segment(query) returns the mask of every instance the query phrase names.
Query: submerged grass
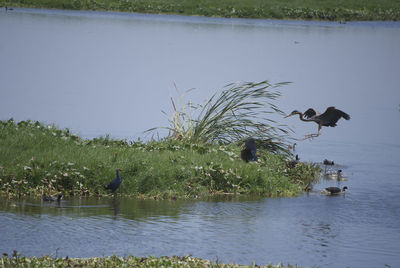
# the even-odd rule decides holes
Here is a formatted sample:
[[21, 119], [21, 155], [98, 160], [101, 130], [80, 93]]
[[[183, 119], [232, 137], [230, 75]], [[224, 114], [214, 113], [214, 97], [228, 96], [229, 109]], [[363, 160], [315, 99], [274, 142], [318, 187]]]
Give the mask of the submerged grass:
[[87, 140], [72, 134], [68, 129], [64, 130], [32, 121], [22, 121], [18, 123], [11, 119], [7, 121], [0, 121], [0, 192], [10, 196], [38, 195], [53, 194], [61, 192], [67, 195], [105, 195], [104, 186], [115, 177], [115, 168], [121, 168], [122, 183], [117, 192], [126, 195], [141, 197], [169, 198], [173, 197], [186, 198], [204, 197], [216, 194], [251, 194], [265, 196], [294, 196], [300, 193], [309, 182], [318, 179], [319, 168], [301, 163], [292, 168], [284, 155], [271, 153], [267, 150], [261, 151], [258, 162], [246, 163], [239, 158], [241, 146], [233, 143], [228, 145], [208, 144], [200, 144], [168, 139], [144, 143], [110, 139], [109, 136]]
[[236, 267], [258, 267], [273, 268], [277, 267], [284, 268], [296, 268], [300, 266], [282, 265], [271, 265], [271, 264], [262, 266], [256, 265], [251, 266], [234, 264], [225, 264], [204, 259], [188, 256], [181, 257], [177, 256], [169, 257], [165, 256], [159, 257], [136, 257], [132, 256], [126, 257], [113, 256], [107, 257], [83, 258], [54, 258], [49, 256], [37, 257], [30, 257], [30, 258], [22, 256], [15, 252], [14, 252], [13, 256], [9, 257], [3, 254], [1, 261], [2, 267], [219, 267], [223, 268]]
[[55, 1], [45, 0], [0, 0], [0, 6], [14, 6], [79, 10], [99, 10], [131, 12], [167, 14], [177, 14], [224, 17], [253, 18], [292, 19], [331, 20], [339, 21], [348, 20], [400, 20], [400, 1], [396, 0], [311, 0], [299, 0], [295, 1], [289, 0], [226, 0], [222, 1], [208, 0], [126, 0], [59, 0]]

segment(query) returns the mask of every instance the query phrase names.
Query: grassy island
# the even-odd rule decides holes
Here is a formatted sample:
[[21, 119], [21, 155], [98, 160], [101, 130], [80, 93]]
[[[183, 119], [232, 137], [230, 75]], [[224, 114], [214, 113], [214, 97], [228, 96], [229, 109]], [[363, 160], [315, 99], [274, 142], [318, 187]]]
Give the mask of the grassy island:
[[[171, 134], [166, 138], [144, 142], [111, 139], [109, 136], [91, 139], [85, 139], [73, 134], [67, 129], [63, 130], [51, 125], [44, 125], [39, 122], [27, 121], [16, 122], [12, 119], [0, 122], [0, 192], [9, 196], [48, 195], [61, 192], [65, 195], [103, 195], [107, 193], [104, 186], [116, 177], [116, 169], [120, 167], [123, 180], [117, 193], [129, 196], [163, 198], [196, 198], [219, 194], [246, 194], [270, 197], [277, 196], [294, 196], [303, 191], [305, 187], [318, 178], [319, 168], [309, 164], [300, 163], [294, 164], [290, 161], [291, 156], [284, 141], [289, 130], [282, 125], [268, 118], [271, 113], [283, 113], [271, 102], [281, 96], [277, 88], [287, 83], [271, 84], [267, 81], [256, 83], [229, 84], [219, 95], [215, 94], [204, 104], [197, 106], [190, 102], [179, 106], [171, 99], [174, 110], [168, 129]], [[258, 161], [245, 162], [241, 158], [242, 142], [252, 136], [257, 142]]]
[[223, 1], [205, 0], [105, 0], [59, 0], [55, 1], [45, 0], [0, 0], [0, 6], [8, 6], [42, 8], [77, 10], [90, 10], [113, 11], [146, 13], [165, 14], [175, 14], [216, 17], [237, 18], [282, 19], [328, 20], [332, 21], [377, 20], [400, 20], [400, 2], [396, 0], [327, 0], [323, 1], [319, 0], [300, 0], [296, 1], [286, 0], [227, 0]]
[[240, 157], [241, 146], [236, 144], [198, 144], [175, 140], [152, 141], [145, 143], [114, 140], [107, 137], [88, 140], [71, 134], [69, 130], [61, 130], [55, 127], [31, 121], [22, 121], [18, 123], [9, 120], [0, 122], [0, 193], [11, 196], [40, 195], [54, 194], [61, 192], [67, 195], [103, 195], [107, 193], [103, 187], [115, 177], [115, 168], [121, 168], [122, 183], [117, 193], [136, 197], [179, 198], [190, 198], [203, 197], [216, 194], [252, 194], [264, 196], [294, 196], [300, 193], [309, 182], [315, 180], [318, 168], [301, 163], [293, 167], [289, 167], [287, 157], [282, 154], [275, 154], [266, 150], [262, 151], [258, 161], [246, 163]]
[[[123, 181], [117, 193], [129, 196], [161, 198], [194, 198], [205, 197], [217, 194], [243, 194], [269, 197], [280, 196], [295, 196], [302, 192], [309, 184], [318, 179], [319, 168], [309, 164], [291, 162], [292, 155], [288, 152], [285, 140], [289, 131], [285, 126], [268, 118], [271, 113], [283, 113], [272, 102], [281, 96], [277, 88], [287, 83], [271, 84], [267, 81], [256, 83], [229, 84], [220, 94], [215, 94], [204, 104], [196, 106], [191, 102], [178, 106], [171, 98], [174, 111], [168, 129], [171, 134], [166, 138], [144, 142], [111, 139], [109, 136], [91, 139], [85, 139], [73, 134], [67, 129], [63, 130], [51, 125], [45, 125], [39, 122], [27, 121], [16, 122], [12, 119], [0, 122], [0, 192], [8, 196], [47, 195], [61, 193], [68, 195], [86, 196], [107, 194], [104, 186], [116, 177], [116, 169], [120, 168]], [[243, 162], [241, 155], [244, 141], [252, 136], [257, 142], [258, 161]]]

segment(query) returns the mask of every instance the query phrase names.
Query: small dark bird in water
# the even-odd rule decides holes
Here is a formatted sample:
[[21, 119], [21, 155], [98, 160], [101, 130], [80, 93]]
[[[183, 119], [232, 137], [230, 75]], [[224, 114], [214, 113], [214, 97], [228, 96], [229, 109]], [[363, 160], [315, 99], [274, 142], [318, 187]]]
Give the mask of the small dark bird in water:
[[322, 114], [318, 114], [313, 108], [309, 108], [304, 114], [296, 110], [295, 110], [285, 117], [289, 117], [298, 114], [301, 121], [308, 122], [314, 122], [318, 124], [318, 133], [316, 134], [312, 134], [306, 135], [304, 139], [305, 139], [317, 137], [321, 134], [322, 125], [323, 126], [335, 127], [337, 122], [341, 118], [348, 120], [350, 119], [350, 116], [346, 113], [332, 106], [333, 107], [328, 107], [324, 113]]
[[344, 193], [346, 189], [349, 189], [347, 188], [349, 187], [345, 186], [341, 189], [338, 187], [328, 187], [324, 189], [329, 193], [329, 194], [334, 195], [342, 193]]
[[120, 176], [120, 170], [122, 170], [118, 168], [117, 170], [116, 168], [116, 178], [106, 186], [105, 187], [106, 190], [111, 190], [113, 194], [116, 190], [117, 190], [120, 185], [122, 181], [121, 177]]
[[62, 194], [58, 194], [57, 197], [58, 198], [55, 198], [51, 196], [43, 196], [43, 201], [49, 202], [53, 202], [55, 201], [60, 202], [61, 199], [63, 195]]
[[335, 165], [334, 161], [332, 160], [324, 159], [323, 163], [325, 167], [324, 172], [326, 175], [327, 173], [327, 167], [328, 165], [332, 166]]
[[247, 162], [252, 161], [257, 161], [258, 159], [257, 155], [256, 154], [256, 144], [254, 139], [252, 137], [245, 142], [245, 147], [241, 152], [241, 158], [245, 161]]
[[326, 165], [334, 165], [334, 161], [332, 160], [324, 159], [323, 164]]

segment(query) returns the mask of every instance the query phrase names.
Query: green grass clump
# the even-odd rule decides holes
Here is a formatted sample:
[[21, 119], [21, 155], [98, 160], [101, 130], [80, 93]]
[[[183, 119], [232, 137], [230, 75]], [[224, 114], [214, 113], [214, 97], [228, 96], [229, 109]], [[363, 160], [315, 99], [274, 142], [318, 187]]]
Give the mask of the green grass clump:
[[[1, 260], [2, 267], [206, 267], [219, 267], [223, 268], [236, 267], [255, 267], [251, 266], [234, 264], [223, 264], [204, 259], [188, 256], [181, 257], [177, 256], [169, 257], [165, 256], [159, 257], [136, 257], [132, 256], [126, 257], [113, 256], [107, 257], [83, 258], [54, 258], [49, 256], [37, 257], [25, 257], [14, 251], [13, 256], [9, 257], [4, 254]], [[282, 265], [275, 266], [270, 264], [263, 266], [256, 266], [259, 267], [272, 268], [277, 267], [286, 268], [296, 268], [300, 266]]]
[[178, 197], [187, 198], [202, 197], [218, 194], [251, 194], [263, 196], [294, 196], [301, 192], [309, 182], [317, 179], [318, 168], [301, 163], [292, 168], [288, 168], [286, 155], [272, 153], [267, 150], [260, 151], [259, 162], [246, 163], [240, 159], [241, 144], [199, 144], [170, 139], [145, 143], [111, 139], [107, 136], [90, 140], [83, 139], [65, 130], [31, 121], [22, 121], [18, 123], [11, 119], [7, 121], [0, 121], [0, 192], [9, 196], [44, 195], [61, 192], [67, 195], [105, 195], [104, 185], [115, 178], [115, 168], [121, 168], [122, 185], [116, 192], [130, 196], [165, 198]]
[[[215, 93], [203, 104], [195, 104], [191, 101], [185, 104], [182, 96], [179, 96], [181, 106], [177, 108], [173, 99], [171, 98], [174, 111], [170, 121], [170, 126], [165, 128], [169, 130], [170, 134], [170, 138], [192, 143], [212, 143], [219, 142], [228, 143], [241, 141], [249, 137], [260, 140], [268, 141], [277, 150], [284, 152], [287, 147], [286, 141], [289, 137], [290, 129], [285, 125], [283, 125], [271, 119], [271, 114], [286, 115], [273, 102], [282, 96], [281, 92], [277, 89], [282, 86], [288, 84], [288, 82], [273, 84], [266, 80], [257, 83], [251, 82], [241, 82], [228, 84], [222, 90]], [[154, 128], [147, 131], [157, 130]]]
[[79, 10], [100, 10], [130, 12], [165, 14], [177, 14], [235, 18], [257, 18], [290, 19], [332, 20], [338, 21], [347, 20], [400, 20], [400, 2], [396, 0], [311, 0], [271, 0], [267, 1], [263, 0], [226, 0], [222, 1], [208, 0], [127, 0], [124, 1], [116, 0], [13, 0], [0, 0], [0, 6], [14, 6]]

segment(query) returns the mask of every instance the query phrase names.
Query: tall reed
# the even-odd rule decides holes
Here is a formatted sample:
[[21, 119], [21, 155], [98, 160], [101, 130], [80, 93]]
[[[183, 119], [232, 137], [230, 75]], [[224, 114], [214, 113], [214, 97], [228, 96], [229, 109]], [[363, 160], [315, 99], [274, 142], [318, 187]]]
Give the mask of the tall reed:
[[[266, 80], [257, 83], [253, 82], [241, 82], [228, 84], [222, 90], [215, 93], [203, 104], [194, 104], [190, 101], [185, 104], [180, 96], [180, 109], [177, 108], [172, 98], [171, 98], [174, 111], [169, 121], [169, 126], [163, 128], [170, 130], [170, 138], [179, 139], [189, 142], [198, 143], [211, 143], [220, 142], [227, 143], [239, 141], [251, 136], [259, 140], [273, 142], [277, 144], [283, 144], [286, 140], [291, 130], [285, 125], [283, 125], [272, 119], [272, 114], [285, 115], [274, 103], [281, 96], [280, 87], [289, 83], [287, 82], [272, 84]], [[152, 131], [157, 128], [153, 128], [148, 131]]]

